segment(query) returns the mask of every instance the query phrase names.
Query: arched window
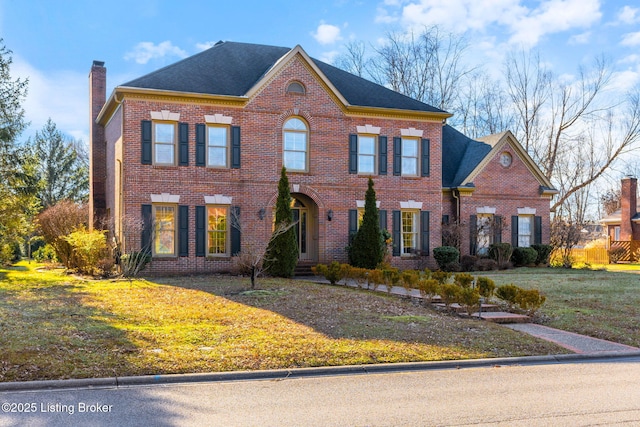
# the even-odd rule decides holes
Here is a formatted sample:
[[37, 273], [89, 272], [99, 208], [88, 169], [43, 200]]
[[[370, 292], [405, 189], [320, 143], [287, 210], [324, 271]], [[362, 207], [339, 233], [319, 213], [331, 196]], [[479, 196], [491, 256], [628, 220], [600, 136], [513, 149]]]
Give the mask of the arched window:
[[286, 121], [283, 128], [284, 137], [283, 152], [283, 162], [286, 169], [292, 171], [308, 171], [308, 128], [305, 122], [299, 118], [293, 117]]
[[289, 84], [286, 91], [287, 93], [291, 93], [300, 94], [304, 95], [306, 92], [305, 88], [300, 82], [294, 81]]

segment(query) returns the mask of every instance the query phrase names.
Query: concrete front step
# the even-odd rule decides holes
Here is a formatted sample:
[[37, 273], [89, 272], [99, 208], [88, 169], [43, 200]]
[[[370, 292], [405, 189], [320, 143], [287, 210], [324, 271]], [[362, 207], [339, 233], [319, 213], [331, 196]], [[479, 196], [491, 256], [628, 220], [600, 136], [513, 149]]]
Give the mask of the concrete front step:
[[525, 315], [506, 312], [483, 312], [481, 313], [474, 313], [470, 316], [495, 323], [505, 324], [522, 323], [531, 323], [531, 318]]
[[[500, 311], [500, 306], [493, 304], [482, 304], [482, 312], [495, 312]], [[466, 308], [457, 303], [452, 303], [454, 304], [450, 304], [449, 309], [458, 313], [466, 313]], [[431, 304], [440, 309], [446, 309], [446, 305], [444, 303], [436, 302]]]

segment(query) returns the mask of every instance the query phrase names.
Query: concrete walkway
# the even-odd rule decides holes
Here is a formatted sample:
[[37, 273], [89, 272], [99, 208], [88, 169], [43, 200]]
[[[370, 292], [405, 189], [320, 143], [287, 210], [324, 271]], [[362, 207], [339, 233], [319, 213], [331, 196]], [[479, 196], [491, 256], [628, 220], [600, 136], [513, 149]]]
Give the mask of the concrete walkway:
[[505, 327], [531, 335], [535, 337], [549, 341], [578, 354], [593, 354], [609, 352], [623, 352], [640, 351], [640, 348], [638, 348], [601, 339], [589, 337], [575, 333], [556, 329], [541, 325], [530, 323], [521, 323], [517, 324], [504, 324]]

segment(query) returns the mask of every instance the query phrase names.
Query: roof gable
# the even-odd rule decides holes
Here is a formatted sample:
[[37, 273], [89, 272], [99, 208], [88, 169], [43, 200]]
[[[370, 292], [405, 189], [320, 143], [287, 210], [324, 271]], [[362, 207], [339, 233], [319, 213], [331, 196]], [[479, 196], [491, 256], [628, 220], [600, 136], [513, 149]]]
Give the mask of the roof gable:
[[452, 116], [449, 113], [414, 99], [310, 57], [306, 53], [299, 45], [292, 49], [283, 47], [233, 42], [219, 42], [211, 48], [122, 85], [118, 88], [148, 89], [169, 92], [178, 92], [195, 94], [229, 96], [247, 98], [258, 92], [262, 86], [268, 82], [270, 77], [297, 55], [302, 57], [345, 107], [359, 107], [380, 108], [432, 113], [446, 118]]

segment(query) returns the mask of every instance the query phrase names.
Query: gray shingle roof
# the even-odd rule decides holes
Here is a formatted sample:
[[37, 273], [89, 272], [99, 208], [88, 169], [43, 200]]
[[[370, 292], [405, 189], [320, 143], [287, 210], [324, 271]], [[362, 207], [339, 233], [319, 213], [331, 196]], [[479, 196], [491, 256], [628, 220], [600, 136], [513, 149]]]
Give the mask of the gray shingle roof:
[[449, 125], [444, 125], [442, 136], [442, 159], [443, 157], [442, 181], [443, 187], [455, 187], [460, 185], [464, 180], [488, 154], [493, 147], [489, 144], [471, 139]]
[[[126, 83], [121, 86], [141, 88], [218, 95], [243, 96], [272, 68], [277, 61], [289, 52], [291, 48], [233, 42], [220, 42], [211, 48], [173, 64]], [[417, 111], [445, 113], [441, 110], [339, 69], [316, 59], [312, 59], [316, 65], [347, 101], [350, 105], [368, 107], [390, 108]]]

